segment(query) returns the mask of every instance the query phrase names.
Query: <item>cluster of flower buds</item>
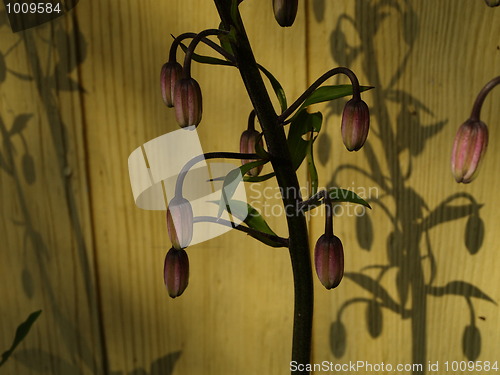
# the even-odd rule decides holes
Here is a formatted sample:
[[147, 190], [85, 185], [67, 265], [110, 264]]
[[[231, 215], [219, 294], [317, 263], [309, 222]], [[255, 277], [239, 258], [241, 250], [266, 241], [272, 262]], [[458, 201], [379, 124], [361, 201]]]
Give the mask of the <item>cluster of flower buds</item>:
[[453, 175], [456, 181], [460, 183], [468, 183], [472, 181], [476, 175], [482, 157], [486, 150], [488, 143], [488, 129], [485, 123], [479, 120], [473, 120], [469, 119], [460, 126], [455, 137], [451, 159], [451, 167]]
[[178, 124], [183, 128], [194, 126], [198, 126], [202, 117], [202, 95], [200, 87], [197, 81], [190, 77], [185, 77], [183, 70], [180, 64], [174, 61], [164, 64], [161, 71], [161, 89], [163, 100], [168, 107], [175, 107], [175, 114]]
[[343, 277], [344, 271], [344, 255], [342, 242], [338, 237], [333, 234], [333, 210], [329, 202], [325, 206], [326, 214], [325, 232], [318, 240], [315, 246], [314, 253], [314, 257], [316, 272], [319, 279], [326, 289], [331, 289], [337, 287], [340, 283]]
[[166, 255], [164, 266], [164, 279], [167, 290], [170, 296], [174, 298], [181, 295], [188, 285], [189, 273], [189, 262], [187, 253], [184, 249], [189, 245], [192, 239], [193, 231], [193, 213], [191, 205], [188, 200], [182, 197], [174, 197], [171, 201], [167, 210], [166, 218], [168, 234], [173, 246]]
[[191, 58], [197, 43], [202, 39], [205, 32], [201, 32], [193, 40], [186, 54], [183, 68], [175, 59], [175, 52], [182, 39], [176, 39], [171, 47], [169, 61], [163, 65], [160, 76], [161, 90], [164, 103], [169, 107], [175, 107], [175, 115], [177, 121], [181, 128], [197, 127], [201, 120], [202, 116], [202, 94], [198, 82], [191, 77], [190, 70]]
[[[263, 148], [263, 140], [260, 133], [255, 129], [254, 120], [255, 122], [255, 112], [252, 111], [249, 117], [248, 128], [241, 134], [240, 141], [240, 153], [247, 153], [252, 154], [256, 152], [256, 145], [258, 144]], [[263, 168], [263, 164], [254, 168], [247, 172], [248, 175], [255, 177], [259, 175]], [[241, 164], [247, 164], [256, 160], [251, 160], [243, 159]]]
[[296, 17], [297, 12], [298, 8], [298, 0], [273, 0], [273, 9], [275, 18], [279, 25], [283, 27], [289, 27], [293, 24]]
[[359, 98], [353, 98], [347, 102], [344, 108], [342, 116], [341, 130], [344, 146], [350, 151], [358, 151], [364, 144], [368, 136], [370, 124], [370, 118], [368, 106], [364, 101]]

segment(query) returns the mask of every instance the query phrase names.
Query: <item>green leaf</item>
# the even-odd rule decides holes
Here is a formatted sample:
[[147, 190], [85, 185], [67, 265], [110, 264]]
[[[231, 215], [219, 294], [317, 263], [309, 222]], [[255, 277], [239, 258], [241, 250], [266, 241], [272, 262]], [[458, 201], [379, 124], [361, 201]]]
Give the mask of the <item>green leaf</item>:
[[[217, 35], [217, 36], [220, 42], [221, 47], [227, 52], [231, 54], [232, 55], [234, 55], [231, 44], [229, 35], [224, 33], [221, 33]], [[219, 29], [224, 30], [226, 30], [222, 21], [219, 25]]]
[[244, 182], [262, 182], [267, 180], [275, 176], [275, 172], [272, 172], [265, 175], [259, 176], [244, 176], [243, 179]]
[[262, 133], [261, 132], [257, 138], [256, 137], [255, 144], [255, 152], [260, 158], [264, 159], [268, 159], [270, 158], [270, 154], [265, 150], [262, 143], [261, 142], [262, 139], [264, 134]]
[[[204, 64], [216, 65], [235, 66], [232, 62], [225, 60], [209, 56], [200, 55], [195, 53], [193, 53], [192, 58], [196, 62]], [[188, 51], [186, 50], [189, 48], [182, 43], [179, 44], [184, 52]]]
[[279, 102], [282, 112], [286, 110], [287, 108], [287, 101], [284, 89], [283, 88], [277, 79], [266, 69], [262, 66], [263, 65], [258, 64], [259, 69], [264, 73], [269, 80], [275, 92]]
[[223, 182], [221, 198], [219, 204], [219, 209], [217, 217], [221, 217], [222, 213], [227, 206], [227, 204], [231, 199], [235, 192], [239, 183], [244, 178], [242, 178], [247, 172], [253, 168], [264, 164], [268, 162], [268, 160], [263, 159], [247, 163], [241, 166], [230, 171], [225, 177]]
[[312, 143], [313, 139], [305, 140], [301, 137], [310, 132], [317, 132], [321, 129], [322, 115], [319, 111], [311, 114], [304, 110], [303, 109], [292, 121], [289, 131], [287, 140], [292, 159], [292, 162], [295, 169], [298, 169], [308, 152], [310, 143]]
[[2, 354], [2, 358], [0, 362], [0, 366], [4, 364], [11, 355], [15, 349], [19, 344], [26, 336], [29, 332], [33, 323], [37, 320], [42, 311], [43, 310], [39, 310], [30, 314], [26, 320], [18, 326], [13, 342], [10, 348]]
[[[269, 226], [265, 220], [255, 208], [245, 202], [237, 200], [230, 200], [229, 205], [231, 210], [231, 214], [235, 217], [243, 221], [248, 227], [256, 230], [260, 232], [275, 236], [277, 235]], [[283, 247], [283, 244], [275, 241], [265, 236], [262, 236], [258, 234], [253, 234], [249, 233], [249, 235], [262, 242], [267, 245], [274, 247]]]
[[312, 142], [309, 143], [309, 146], [307, 154], [307, 159], [309, 175], [311, 183], [311, 195], [315, 195], [317, 193], [318, 189], [319, 180], [317, 170], [315, 166], [314, 158], [313, 153], [313, 145], [316, 138], [314, 138]]
[[[332, 202], [348, 202], [356, 204], [359, 204], [371, 209], [371, 207], [365, 200], [360, 197], [353, 191], [339, 188], [329, 188], [328, 193], [329, 197]], [[324, 203], [324, 199], [319, 196], [309, 201], [307, 207], [304, 207], [304, 211], [308, 211], [317, 207]]]
[[[330, 86], [322, 86], [316, 89], [303, 103], [300, 108], [304, 108], [313, 104], [334, 100], [346, 96], [353, 95], [352, 85], [332, 85]], [[369, 90], [374, 87], [368, 86], [360, 86], [360, 90], [361, 92]]]

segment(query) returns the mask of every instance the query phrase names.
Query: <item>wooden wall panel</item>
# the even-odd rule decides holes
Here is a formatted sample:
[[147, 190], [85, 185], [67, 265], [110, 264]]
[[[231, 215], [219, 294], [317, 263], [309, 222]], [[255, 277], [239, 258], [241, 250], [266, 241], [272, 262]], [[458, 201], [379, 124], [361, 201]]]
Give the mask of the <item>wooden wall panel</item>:
[[[251, 239], [242, 246], [243, 234], [234, 233], [188, 248], [191, 265], [190, 286], [182, 297], [172, 301], [166, 293], [162, 277], [163, 259], [170, 245], [166, 232], [164, 212], [141, 211], [134, 204], [128, 179], [127, 158], [134, 149], [147, 141], [178, 128], [173, 113], [163, 105], [159, 91], [159, 70], [166, 60], [171, 41], [170, 35], [190, 31], [195, 32], [218, 25], [214, 4], [200, 6], [194, 2], [172, 2], [161, 4], [116, 1], [108, 3], [81, 4], [78, 11], [84, 34], [94, 41], [89, 47], [89, 62], [82, 67], [82, 80], [93, 83], [93, 89], [84, 99], [87, 116], [86, 136], [89, 141], [89, 177], [91, 185], [92, 208], [106, 345], [110, 370], [125, 374], [139, 368], [149, 371], [152, 363], [161, 359], [174, 365], [178, 373], [200, 374], [265, 372], [269, 367], [279, 371], [281, 359], [289, 357], [290, 342], [280, 337], [291, 337], [292, 286], [287, 253], [283, 250], [268, 250]], [[204, 151], [238, 151], [240, 135], [246, 125], [250, 104], [236, 69], [193, 65], [193, 75], [200, 83], [204, 97], [204, 118], [197, 131]], [[297, 96], [306, 85], [304, 13], [299, 17], [297, 28], [283, 31], [275, 24], [270, 7], [262, 1], [256, 6], [242, 5], [242, 12], [249, 21], [249, 31], [259, 60], [281, 78], [291, 97]], [[289, 59], [285, 52], [294, 47], [297, 59]], [[262, 341], [276, 350], [262, 352]], [[278, 39], [266, 37], [274, 31], [278, 32]], [[277, 229], [284, 234], [283, 222]], [[270, 220], [274, 227], [279, 220]]]
[[[5, 240], [0, 277], [2, 288], [0, 351], [8, 347], [16, 326], [32, 311], [43, 308], [43, 314], [15, 357], [5, 365], [5, 373], [96, 374], [280, 374], [289, 372], [293, 298], [291, 268], [286, 250], [270, 249], [236, 231], [188, 248], [191, 267], [190, 285], [182, 297], [171, 301], [161, 280], [164, 257], [170, 245], [165, 226], [164, 212], [139, 210], [134, 203], [129, 181], [127, 160], [130, 153], [145, 142], [177, 129], [173, 112], [163, 105], [159, 91], [159, 71], [167, 56], [172, 34], [218, 27], [217, 16], [213, 2], [108, 0], [80, 2], [71, 14], [35, 29], [14, 35], [1, 21], [0, 55], [8, 68], [5, 80], [0, 80], [0, 150], [1, 238]], [[490, 146], [478, 180], [467, 186], [455, 184], [449, 171], [449, 156], [455, 131], [467, 117], [478, 89], [500, 71], [500, 8], [489, 8], [481, 1], [312, 1], [302, 2], [294, 28], [281, 29], [274, 21], [269, 0], [243, 1], [242, 13], [258, 60], [281, 80], [291, 103], [320, 73], [341, 64], [358, 72], [362, 84], [377, 86], [365, 96], [373, 117], [368, 145], [355, 154], [346, 152], [340, 137], [340, 116], [345, 100], [317, 108], [325, 111], [323, 130], [315, 146], [321, 186], [339, 185], [371, 198], [373, 209], [359, 219], [353, 206], [342, 205], [334, 229], [345, 243], [347, 277], [335, 291], [327, 291], [316, 281], [313, 361], [389, 363], [439, 362], [468, 359], [463, 353], [463, 329], [473, 321], [481, 335], [480, 361], [500, 360], [496, 344], [500, 319], [495, 227], [500, 219], [491, 187], [498, 185], [497, 129], [500, 92], [494, 91], [483, 107], [483, 120], [492, 125]], [[201, 83], [205, 116], [197, 131], [204, 151], [236, 151], [251, 107], [236, 69], [193, 65], [193, 76]], [[284, 218], [273, 215], [280, 206], [273, 180], [247, 190], [249, 202], [269, 215], [268, 223], [281, 235], [286, 236]], [[323, 231], [321, 209], [310, 217], [311, 246]], [[20, 135], [7, 135], [17, 116], [32, 113]], [[367, 317], [367, 306], [384, 306]], [[428, 243], [434, 256], [435, 271], [428, 255]], [[345, 84], [345, 77], [330, 80]], [[305, 171], [299, 172], [306, 187]]]
[[84, 115], [81, 105], [81, 97], [85, 91], [78, 86], [77, 68], [85, 59], [84, 40], [73, 17], [69, 16], [24, 32], [13, 34], [5, 23], [1, 29], [0, 50], [7, 74], [1, 83], [0, 124], [2, 139], [0, 181], [2, 216], [2, 264], [0, 273], [2, 292], [0, 347], [6, 350], [12, 341], [17, 326], [34, 310], [44, 310], [27, 339], [16, 351], [14, 357], [1, 369], [6, 373], [19, 374], [32, 373], [101, 374], [103, 361], [94, 266], [92, 227], [90, 217], [89, 187], [87, 177], [87, 158], [84, 136]]

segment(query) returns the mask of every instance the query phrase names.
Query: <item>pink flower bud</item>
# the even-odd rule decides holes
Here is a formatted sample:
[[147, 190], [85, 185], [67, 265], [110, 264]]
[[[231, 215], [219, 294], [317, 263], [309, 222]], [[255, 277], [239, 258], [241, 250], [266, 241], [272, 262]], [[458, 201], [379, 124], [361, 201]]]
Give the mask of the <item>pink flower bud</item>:
[[[240, 153], [256, 153], [256, 146], [257, 140], [261, 134], [259, 132], [253, 129], [248, 129], [243, 132], [240, 138]], [[259, 175], [263, 168], [263, 165], [256, 167], [247, 172], [248, 175], [255, 177]], [[242, 164], [245, 164], [256, 160], [249, 160], [246, 159], [242, 160]], [[263, 141], [262, 136], [257, 143], [263, 146]]]
[[183, 249], [179, 250], [174, 248], [171, 248], [166, 255], [164, 265], [164, 281], [170, 297], [175, 298], [181, 295], [187, 287], [189, 279], [189, 262], [187, 252]]
[[474, 178], [483, 155], [486, 150], [488, 142], [488, 129], [485, 123], [479, 120], [476, 121], [469, 119], [459, 127], [455, 137], [451, 158], [451, 166], [452, 172], [457, 182], [467, 183], [471, 182]]
[[202, 96], [200, 87], [196, 80], [192, 78], [183, 78], [175, 84], [174, 103], [177, 123], [182, 127], [196, 126], [200, 123], [202, 115]]
[[324, 233], [317, 241], [314, 252], [316, 272], [321, 283], [328, 289], [332, 289], [339, 285], [342, 279], [344, 271], [344, 256], [342, 243], [338, 237], [334, 235], [330, 236]]
[[169, 107], [173, 107], [174, 105], [173, 99], [176, 82], [182, 77], [182, 67], [179, 63], [174, 61], [175, 62], [167, 62], [162, 66], [160, 79], [161, 83], [161, 87], [162, 97], [165, 104]]
[[292, 26], [296, 17], [298, 6], [298, 0], [273, 0], [273, 7], [275, 18], [279, 25], [283, 27], [287, 27]]
[[193, 234], [193, 213], [191, 205], [185, 198], [174, 197], [171, 201], [167, 210], [166, 218], [168, 234], [174, 248], [177, 249], [182, 249], [187, 247], [191, 242]]
[[351, 99], [346, 104], [343, 111], [341, 129], [342, 136], [344, 144], [349, 151], [358, 151], [364, 144], [368, 135], [370, 121], [368, 105], [362, 99]]

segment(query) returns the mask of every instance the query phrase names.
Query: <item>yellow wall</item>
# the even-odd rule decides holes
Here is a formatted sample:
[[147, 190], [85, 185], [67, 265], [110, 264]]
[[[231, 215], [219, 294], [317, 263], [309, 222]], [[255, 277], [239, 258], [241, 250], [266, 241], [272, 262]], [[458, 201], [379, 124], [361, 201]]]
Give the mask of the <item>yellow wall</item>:
[[[293, 295], [290, 262], [286, 250], [268, 248], [236, 231], [190, 248], [191, 282], [182, 298], [169, 299], [162, 280], [163, 257], [170, 246], [162, 212], [143, 211], [134, 206], [126, 162], [131, 151], [151, 139], [177, 129], [173, 112], [163, 106], [159, 92], [159, 69], [166, 60], [172, 34], [218, 27], [218, 18], [212, 1], [82, 1], [70, 14], [35, 29], [13, 34], [0, 13], [0, 54], [8, 69], [5, 80], [0, 82], [0, 147], [1, 241], [0, 352], [9, 347], [17, 326], [31, 311], [44, 310], [30, 334], [1, 371], [16, 374], [140, 374], [188, 374], [284, 374], [289, 372]], [[412, 363], [415, 359], [436, 362], [468, 360], [463, 353], [463, 331], [471, 322], [467, 294], [475, 311], [472, 319], [482, 335], [478, 361], [500, 361], [499, 258], [497, 251], [499, 214], [496, 203], [500, 158], [497, 154], [500, 90], [493, 91], [483, 107], [482, 120], [491, 125], [489, 148], [479, 177], [471, 185], [456, 185], [449, 171], [449, 155], [456, 128], [468, 117], [475, 95], [488, 80], [500, 74], [500, 8], [488, 8], [483, 2], [462, 0], [420, 1], [317, 0], [302, 2], [293, 28], [281, 30], [274, 21], [269, 0], [245, 0], [240, 7], [258, 60], [280, 79], [291, 102], [318, 76], [335, 65], [346, 65], [358, 73], [361, 83], [377, 87], [364, 96], [370, 107], [372, 124], [368, 145], [357, 153], [348, 153], [342, 145], [339, 126], [343, 100], [323, 108], [325, 121], [315, 149], [321, 187], [333, 184], [371, 194], [373, 210], [359, 220], [348, 205], [335, 221], [335, 232], [343, 240], [347, 276], [337, 289], [327, 292], [316, 279], [313, 362]], [[235, 68], [193, 65], [193, 73], [203, 89], [204, 119], [198, 129], [204, 151], [236, 151], [251, 106]], [[318, 215], [310, 218], [311, 246], [323, 231], [323, 218]], [[267, 222], [281, 235], [286, 236], [284, 217], [270, 217]], [[381, 320], [365, 311], [370, 304], [383, 305]], [[478, 227], [466, 222], [479, 216], [484, 226], [484, 236], [474, 236]], [[16, 121], [27, 126], [19, 133], [7, 135]], [[474, 245], [482, 245], [474, 255], [467, 251], [465, 237]], [[394, 261], [377, 284], [377, 277], [390, 261], [389, 254]], [[345, 329], [345, 346], [338, 330], [338, 320]], [[452, 295], [431, 296], [430, 291], [447, 291]], [[300, 170], [300, 179], [307, 186], [306, 171]], [[435, 267], [430, 267], [429, 246], [433, 254]], [[259, 188], [276, 186], [270, 180]], [[345, 78], [330, 81], [347, 83]]]

